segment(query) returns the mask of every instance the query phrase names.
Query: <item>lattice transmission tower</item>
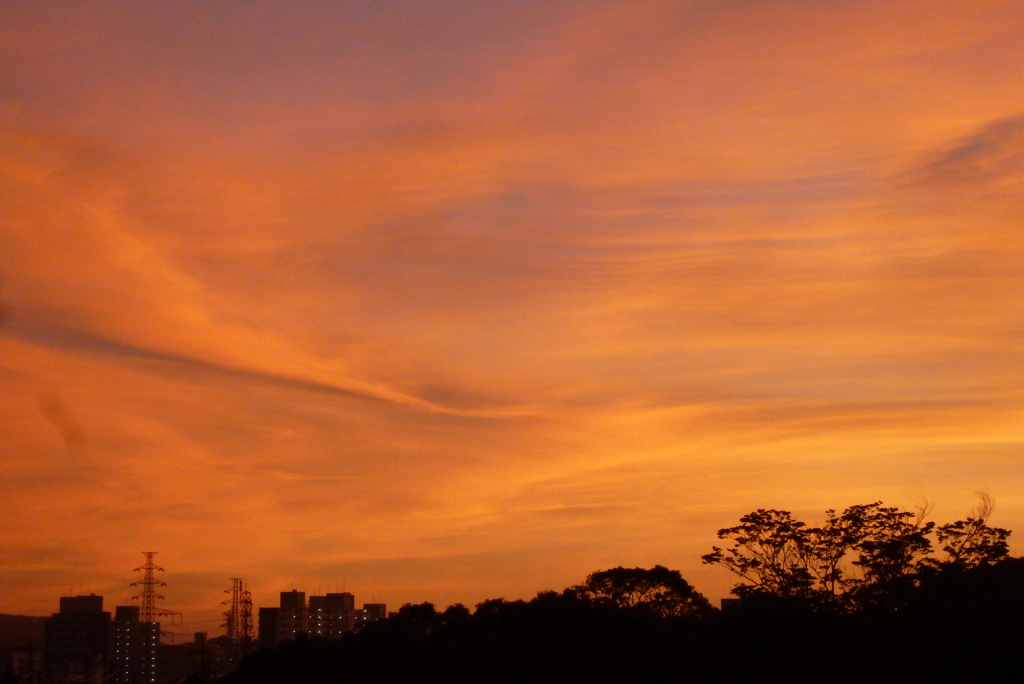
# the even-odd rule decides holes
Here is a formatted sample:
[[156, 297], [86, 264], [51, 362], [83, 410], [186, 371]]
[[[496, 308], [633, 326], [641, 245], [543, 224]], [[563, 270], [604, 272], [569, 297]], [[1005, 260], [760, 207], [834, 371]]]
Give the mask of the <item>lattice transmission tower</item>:
[[231, 578], [233, 586], [224, 592], [231, 595], [230, 600], [223, 601], [222, 605], [230, 606], [223, 614], [226, 620], [223, 626], [226, 630], [226, 636], [236, 643], [247, 644], [252, 641], [253, 634], [252, 603], [251, 593], [246, 589], [244, 578]]
[[242, 592], [241, 599], [241, 640], [246, 649], [253, 640], [254, 635], [253, 624], [253, 607], [251, 594], [246, 587]]
[[175, 624], [176, 619], [180, 621], [181, 613], [156, 606], [157, 600], [165, 600], [163, 596], [157, 592], [159, 588], [166, 587], [166, 583], [156, 578], [155, 572], [164, 572], [163, 568], [156, 565], [153, 559], [157, 552], [143, 552], [146, 558], [146, 563], [134, 569], [134, 572], [143, 572], [143, 577], [129, 586], [141, 588], [140, 593], [132, 598], [140, 601], [140, 622], [158, 622], [159, 617], [171, 617], [171, 624]]

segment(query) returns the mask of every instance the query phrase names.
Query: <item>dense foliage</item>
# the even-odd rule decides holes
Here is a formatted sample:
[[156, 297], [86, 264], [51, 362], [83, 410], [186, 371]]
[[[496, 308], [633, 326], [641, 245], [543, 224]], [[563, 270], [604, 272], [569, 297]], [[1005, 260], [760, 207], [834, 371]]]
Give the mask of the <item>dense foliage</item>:
[[[733, 542], [730, 548], [713, 547], [713, 551], [703, 557], [705, 563], [722, 565], [744, 580], [732, 590], [739, 597], [762, 595], [804, 600], [819, 609], [855, 611], [875, 606], [893, 610], [909, 598], [908, 592], [931, 574], [945, 568], [965, 569], [998, 561], [1008, 555], [1008, 530], [987, 525], [994, 506], [990, 498], [982, 494], [980, 504], [967, 519], [936, 527], [933, 522], [926, 522], [927, 506], [914, 513], [876, 503], [853, 505], [840, 514], [828, 509], [823, 526], [813, 528], [793, 518], [789, 511], [760, 509], [741, 518], [738, 526], [718, 530], [718, 538]], [[943, 545], [944, 558], [932, 557], [932, 535]]]
[[[1010, 681], [1018, 674], [1013, 655], [1024, 641], [1024, 558], [1007, 557], [1007, 530], [987, 526], [992, 504], [986, 498], [969, 519], [936, 527], [919, 516], [875, 503], [850, 507], [839, 516], [830, 510], [823, 526], [811, 529], [784, 511], [760, 510], [743, 517], [739, 526], [719, 531], [719, 537], [734, 542], [730, 549], [715, 548], [704, 560], [727, 567], [743, 579], [736, 604], [717, 611], [675, 571], [664, 568], [616, 568], [593, 573], [582, 583], [560, 593], [546, 592], [529, 601], [487, 600], [471, 611], [458, 603], [439, 613], [432, 604], [404, 605], [392, 616], [337, 641], [301, 639], [252, 654], [222, 681], [228, 684], [447, 682], [797, 682], [821, 679], [833, 682]], [[945, 557], [931, 556], [931, 536], [936, 538]]]

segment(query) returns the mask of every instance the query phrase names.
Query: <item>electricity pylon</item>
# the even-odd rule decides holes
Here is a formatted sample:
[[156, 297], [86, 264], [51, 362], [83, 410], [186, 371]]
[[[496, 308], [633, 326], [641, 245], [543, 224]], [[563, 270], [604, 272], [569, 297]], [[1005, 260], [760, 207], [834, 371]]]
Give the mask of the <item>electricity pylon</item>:
[[223, 614], [226, 620], [223, 626], [226, 630], [226, 636], [234, 642], [246, 645], [252, 641], [253, 632], [252, 609], [252, 602], [251, 595], [245, 585], [244, 578], [231, 578], [233, 584], [232, 588], [223, 592], [231, 595], [231, 599], [223, 601], [222, 605], [230, 606]]
[[163, 596], [157, 593], [159, 588], [166, 587], [166, 583], [156, 578], [155, 572], [164, 572], [163, 568], [156, 565], [153, 560], [157, 552], [143, 552], [146, 558], [146, 563], [133, 571], [136, 572], [143, 572], [143, 579], [131, 583], [131, 587], [141, 587], [140, 593], [132, 598], [140, 601], [140, 622], [158, 622], [159, 617], [170, 617], [172, 625], [181, 620], [181, 613], [158, 607], [156, 601], [165, 600]]

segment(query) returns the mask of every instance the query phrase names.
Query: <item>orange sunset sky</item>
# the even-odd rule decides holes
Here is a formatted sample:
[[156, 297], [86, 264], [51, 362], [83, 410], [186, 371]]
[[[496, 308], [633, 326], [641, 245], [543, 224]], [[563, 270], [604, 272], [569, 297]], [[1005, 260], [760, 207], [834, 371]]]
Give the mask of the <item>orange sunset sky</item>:
[[944, 3], [907, 0], [328, 2], [53, 2], [4, 0], [0, 13], [0, 613], [49, 614], [63, 593], [94, 592], [119, 605], [148, 549], [167, 570], [166, 606], [185, 613], [180, 632], [217, 628], [228, 577], [247, 577], [257, 605], [275, 605], [279, 590], [350, 591], [363, 601], [465, 603], [564, 588], [607, 566], [667, 564], [713, 600], [728, 594], [730, 575], [700, 562], [722, 528], [757, 507], [785, 508], [812, 524], [826, 509], [879, 500], [912, 509], [927, 498], [939, 523], [964, 517], [984, 490], [997, 501], [992, 524], [1012, 528], [1011, 552], [1024, 551], [1024, 162], [1024, 5], [1018, 0]]

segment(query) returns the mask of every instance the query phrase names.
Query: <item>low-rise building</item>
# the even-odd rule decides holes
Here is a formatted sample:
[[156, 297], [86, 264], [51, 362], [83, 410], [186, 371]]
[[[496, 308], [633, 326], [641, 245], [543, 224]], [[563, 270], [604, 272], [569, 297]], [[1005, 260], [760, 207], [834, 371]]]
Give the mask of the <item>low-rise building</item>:
[[332, 593], [310, 596], [307, 606], [305, 593], [295, 590], [280, 593], [280, 607], [262, 607], [258, 611], [259, 643], [261, 647], [272, 648], [282, 641], [292, 640], [303, 634], [316, 638], [337, 639], [367, 623], [385, 618], [387, 614], [385, 604], [364, 604], [363, 609], [356, 609], [354, 596], [347, 592]]

